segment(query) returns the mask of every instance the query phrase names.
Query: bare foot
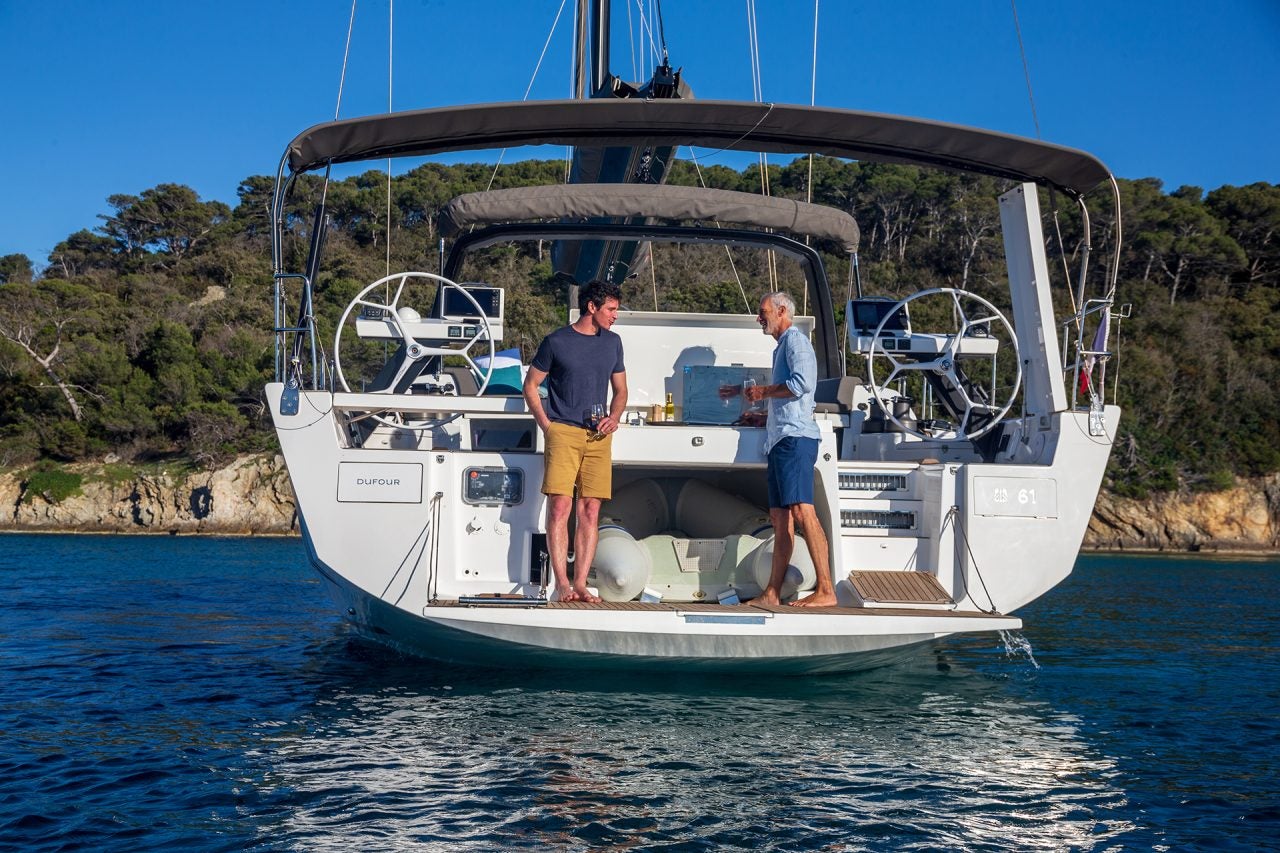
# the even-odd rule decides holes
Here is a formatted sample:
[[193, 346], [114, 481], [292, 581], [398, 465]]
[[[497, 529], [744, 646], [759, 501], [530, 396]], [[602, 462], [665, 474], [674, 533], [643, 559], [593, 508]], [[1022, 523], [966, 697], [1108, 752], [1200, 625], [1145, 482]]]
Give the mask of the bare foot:
[[772, 592], [767, 591], [748, 601], [748, 604], [772, 606], [779, 606], [781, 603], [777, 594]]
[[818, 593], [814, 593], [804, 598], [792, 602], [790, 606], [797, 607], [820, 607], [837, 606], [837, 601], [836, 596], [832, 593], [822, 594]]
[[599, 596], [595, 595], [584, 587], [581, 589], [574, 588], [574, 594], [577, 600], [589, 603], [599, 603], [603, 600]]
[[581, 600], [581, 596], [575, 590], [571, 589], [566, 589], [558, 593], [558, 601], [565, 603], [573, 602]]

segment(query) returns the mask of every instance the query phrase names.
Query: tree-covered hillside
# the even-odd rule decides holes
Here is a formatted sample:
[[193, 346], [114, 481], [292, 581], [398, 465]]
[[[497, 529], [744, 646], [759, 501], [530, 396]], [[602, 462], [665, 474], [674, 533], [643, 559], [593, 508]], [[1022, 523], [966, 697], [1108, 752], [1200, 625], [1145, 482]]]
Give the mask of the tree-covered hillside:
[[[38, 276], [24, 255], [0, 256], [0, 467], [113, 456], [125, 461], [183, 457], [210, 466], [238, 452], [270, 449], [274, 445], [261, 392], [273, 369], [270, 249], [267, 222], [270, 178], [246, 178], [234, 208], [202, 200], [188, 187], [165, 183], [135, 195], [111, 195], [99, 226], [70, 235], [56, 247]], [[1118, 300], [1133, 306], [1111, 343], [1120, 356], [1110, 369], [1126, 412], [1110, 473], [1110, 488], [1128, 495], [1181, 488], [1218, 489], [1240, 476], [1280, 471], [1280, 189], [1265, 183], [1212, 190], [1184, 186], [1168, 194], [1155, 179], [1120, 180], [1124, 219]], [[991, 295], [1004, 273], [995, 197], [1007, 187], [998, 180], [817, 157], [812, 168], [813, 199], [851, 211], [863, 229], [862, 275], [866, 292], [901, 297], [921, 287], [953, 286]], [[427, 164], [392, 180], [389, 236], [386, 175], [374, 171], [329, 185], [325, 202], [332, 220], [315, 309], [325, 335], [357, 290], [390, 271], [438, 268], [435, 213], [452, 196], [488, 187], [493, 166]], [[665, 250], [657, 253], [653, 271], [627, 283], [625, 293], [632, 306], [743, 312], [743, 295], [758, 296], [767, 260]], [[543, 334], [564, 320], [564, 295], [554, 283], [545, 246], [500, 248], [481, 262], [483, 279], [507, 288], [507, 342], [530, 354]], [[1081, 227], [1075, 205], [1045, 195], [1044, 208], [1059, 210], [1046, 227], [1058, 284], [1077, 271], [1081, 257], [1057, 251], [1058, 239], [1072, 250]], [[679, 164], [671, 181], [759, 192], [761, 171]], [[1102, 282], [1116, 236], [1109, 198], [1101, 193], [1091, 200], [1093, 282]], [[306, 250], [320, 179], [306, 176], [290, 215], [286, 251], [298, 257]], [[492, 187], [554, 182], [563, 174], [563, 162], [527, 161], [498, 169]], [[805, 198], [811, 165], [803, 159], [768, 171], [773, 194]], [[827, 254], [832, 282], [847, 280], [847, 259]]]

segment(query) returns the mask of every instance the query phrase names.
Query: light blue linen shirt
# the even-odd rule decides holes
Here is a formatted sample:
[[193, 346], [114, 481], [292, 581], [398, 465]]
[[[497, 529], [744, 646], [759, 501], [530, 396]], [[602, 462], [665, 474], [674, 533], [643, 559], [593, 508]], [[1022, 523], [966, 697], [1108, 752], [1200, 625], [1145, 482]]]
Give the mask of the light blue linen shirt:
[[785, 384], [793, 396], [785, 399], [773, 397], [767, 398], [769, 403], [765, 446], [766, 455], [783, 437], [792, 436], [819, 439], [820, 431], [814, 418], [817, 363], [815, 351], [806, 336], [797, 327], [792, 326], [780, 336], [773, 354], [773, 384]]

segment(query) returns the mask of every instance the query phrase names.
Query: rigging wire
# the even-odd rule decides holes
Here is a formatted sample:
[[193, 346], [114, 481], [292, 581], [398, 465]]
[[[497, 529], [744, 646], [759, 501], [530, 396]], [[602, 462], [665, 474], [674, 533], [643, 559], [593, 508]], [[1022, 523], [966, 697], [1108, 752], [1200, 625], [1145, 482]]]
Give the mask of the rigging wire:
[[666, 57], [666, 46], [664, 37], [659, 34], [659, 40], [662, 44], [661, 51], [655, 42], [652, 26], [652, 18], [658, 17], [660, 23], [660, 4], [655, 4], [651, 0], [650, 4], [651, 10], [657, 5], [658, 12], [651, 12], [646, 16], [642, 7], [639, 7], [639, 0], [637, 0], [637, 5], [640, 10], [640, 34], [642, 44], [646, 36], [653, 57]]
[[[811, 89], [810, 107], [814, 106], [816, 102], [816, 81], [817, 61], [819, 0], [814, 0], [814, 18], [812, 54]], [[810, 152], [808, 158], [808, 174], [806, 184], [806, 203], [812, 203], [813, 193], [813, 181], [814, 153]], [[807, 314], [808, 286], [804, 289], [802, 314]], [[810, 245], [810, 238], [806, 234], [806, 245]]]
[[[391, 222], [392, 199], [392, 159], [388, 156], [386, 172], [386, 229], [385, 240], [386, 276], [390, 274], [392, 220]], [[388, 0], [388, 73], [387, 96], [387, 114], [393, 113], [392, 98], [394, 26], [394, 0]]]
[[[580, 76], [579, 57], [584, 50], [581, 32], [584, 26], [579, 20], [579, 15], [581, 11], [581, 3], [575, 3], [573, 18], [573, 30], [572, 43], [573, 47], [570, 52], [568, 98], [575, 99], [580, 96], [578, 85]], [[565, 146], [564, 165], [564, 183], [569, 185], [572, 175], [572, 168], [573, 146]], [[558, 11], [556, 21], [558, 22], [560, 11]], [[553, 23], [552, 32], [556, 27], [556, 23]], [[564, 5], [562, 1], [561, 10]], [[544, 53], [546, 48], [544, 43]]]
[[334, 121], [338, 120], [344, 87], [346, 74], [357, 3], [357, 0], [352, 0], [350, 15], [344, 50], [337, 97], [337, 103], [335, 110]]
[[650, 256], [651, 287], [652, 287], [654, 310], [655, 312], [659, 310], [656, 283], [656, 252], [653, 244], [651, 241], [649, 250]]
[[[763, 106], [767, 107], [761, 114], [755, 125], [733, 141], [720, 148], [709, 150], [708, 155], [719, 154], [733, 149], [738, 143], [747, 138], [766, 120], [771, 113], [774, 105], [770, 103]], [[729, 255], [729, 260], [741, 293], [743, 297], [747, 313], [753, 314], [750, 303], [746, 296], [740, 277], [728, 246], [726, 245], [726, 251]], [[701, 171], [697, 156], [692, 147], [689, 145], [690, 159], [694, 166], [701, 186], [705, 189], [707, 185]], [[716, 223], [718, 229], [723, 227], [720, 223]]]
[[1041, 139], [1041, 133], [1033, 92], [1025, 48], [1020, 28], [1016, 5], [1016, 0], [1011, 0], [1013, 19], [1019, 47], [1028, 93], [1031, 111], [1037, 139]]
[[1083, 293], [1078, 301], [1074, 290], [1071, 286], [1071, 277], [1068, 263], [1066, 246], [1063, 239], [1056, 191], [1050, 186], [1049, 191], [1049, 198], [1056, 243], [1063, 270], [1064, 278], [1068, 292], [1071, 297], [1074, 310], [1078, 313], [1081, 309]]
[[[549, 45], [556, 31], [567, 0], [561, 0], [561, 2], [546, 39], [525, 92], [521, 100], [527, 101], [546, 55]], [[506, 152], [509, 149], [503, 148], [500, 153], [494, 169], [486, 186], [486, 191], [491, 189]]]
[[[760, 63], [759, 43], [755, 0], [746, 0], [750, 60], [753, 89], [753, 99], [758, 103], [764, 103]], [[769, 183], [767, 155], [763, 152], [758, 153], [762, 194], [767, 197], [771, 196], [771, 189]], [[766, 250], [766, 262], [770, 291], [777, 291], [777, 265], [775, 253], [771, 250]]]
[[[649, 0], [649, 11], [647, 15], [640, 4], [640, 0], [636, 0], [642, 26], [642, 33], [647, 25], [650, 36], [650, 44], [654, 51], [654, 66], [659, 64], [657, 46], [653, 45], [651, 21], [656, 17], [659, 25], [659, 41], [661, 45], [661, 63], [666, 63], [668, 57], [664, 31], [662, 27], [661, 8], [661, 0]], [[648, 244], [650, 273], [654, 302], [654, 310], [658, 311], [658, 302], [656, 284], [656, 271], [657, 255], [655, 245], [651, 240]], [[639, 80], [641, 75], [637, 75], [635, 79]]]
[[627, 11], [628, 31], [628, 46], [630, 54], [631, 70], [631, 76], [633, 80], [639, 80], [639, 75], [636, 57], [636, 50], [637, 34], [635, 25], [632, 16], [632, 7], [630, 3], [624, 4]]
[[[344, 89], [355, 16], [356, 12], [357, 0], [352, 0], [348, 26], [343, 54], [334, 118], [336, 122], [340, 116], [340, 110]], [[332, 166], [331, 162], [326, 164], [325, 174], [323, 179], [320, 205], [322, 212], [327, 198]]]
[[658, 25], [658, 36], [661, 47], [661, 58], [665, 62], [668, 57], [667, 44], [665, 38], [665, 34], [661, 9], [661, 0], [652, 0], [653, 12], [652, 17], [656, 17]]
[[[1083, 216], [1083, 229], [1086, 240], [1080, 273], [1078, 295], [1070, 285], [1070, 272], [1066, 270], [1068, 289], [1077, 318], [1077, 344], [1082, 347], [1085, 298], [1084, 291], [1089, 248], [1088, 241], [1089, 229], [1087, 208], [1081, 198], [1078, 202]], [[1118, 280], [1118, 271], [1122, 240], [1120, 217], [1120, 200], [1118, 186], [1113, 176], [1109, 178], [1112, 188], [1113, 206], [1116, 213], [1113, 259], [1104, 278], [1105, 298], [1109, 303], [1113, 301]], [[1012, 15], [1027, 87], [1029, 102], [1037, 139], [1042, 139], [1025, 46], [1021, 31], [1015, 0], [1010, 0]], [[1066, 268], [1066, 256], [1059, 225], [1057, 205], [1053, 203], [1053, 219], [1063, 263]], [[1099, 387], [1104, 398], [1106, 387], [1106, 367], [1108, 359], [1102, 358], [1099, 365]], [[1102, 333], [1104, 338], [1102, 350], [1106, 349], [1108, 330], [1104, 328]], [[1111, 318], [1104, 316], [1101, 321], [1104, 325]], [[1110, 314], [1110, 304], [1102, 310]], [[1118, 383], [1113, 393], [1118, 393]]]
[[[352, 1], [344, 47], [334, 117], [335, 121], [339, 119], [353, 31], [357, 0]], [[321, 196], [319, 204], [319, 213], [315, 219], [316, 227], [322, 227], [323, 217], [327, 201], [327, 192], [331, 181], [332, 162], [327, 162], [321, 188]], [[312, 340], [316, 340], [314, 321], [315, 322], [313, 302], [311, 310], [304, 319], [309, 329]], [[314, 282], [306, 280], [304, 286], [308, 291], [314, 286]], [[321, 356], [325, 355], [322, 343], [320, 344]], [[311, 301], [305, 292], [301, 298]], [[311, 380], [316, 381], [314, 375]]]
[[[730, 246], [726, 244], [724, 247], [736, 282], [743, 299], [746, 312], [751, 313], [751, 306], [743, 285], [742, 280], [733, 258]], [[689, 147], [690, 159], [694, 166], [701, 188], [706, 189], [707, 185], [703, 175], [696, 155], [691, 147]], [[724, 226], [716, 220], [715, 224], [718, 230]], [[655, 311], [656, 309], [656, 291], [655, 293]]]

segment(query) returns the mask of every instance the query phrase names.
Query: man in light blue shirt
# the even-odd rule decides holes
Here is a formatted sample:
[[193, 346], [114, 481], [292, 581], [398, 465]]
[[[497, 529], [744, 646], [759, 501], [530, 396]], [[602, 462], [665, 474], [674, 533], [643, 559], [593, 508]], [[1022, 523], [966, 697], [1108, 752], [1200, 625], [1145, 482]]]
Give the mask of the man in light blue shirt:
[[743, 393], [750, 402], [768, 399], [765, 451], [768, 455], [768, 483], [770, 516], [775, 535], [771, 576], [767, 588], [754, 602], [779, 605], [782, 583], [794, 549], [795, 530], [797, 526], [806, 543], [817, 575], [817, 590], [811, 595], [792, 603], [797, 606], [834, 606], [836, 602], [828, 560], [828, 542], [814, 509], [813, 484], [820, 434], [814, 418], [817, 361], [813, 347], [805, 335], [793, 325], [795, 302], [786, 292], [775, 292], [763, 296], [757, 318], [764, 332], [778, 341], [773, 356], [773, 384], [749, 387]]

